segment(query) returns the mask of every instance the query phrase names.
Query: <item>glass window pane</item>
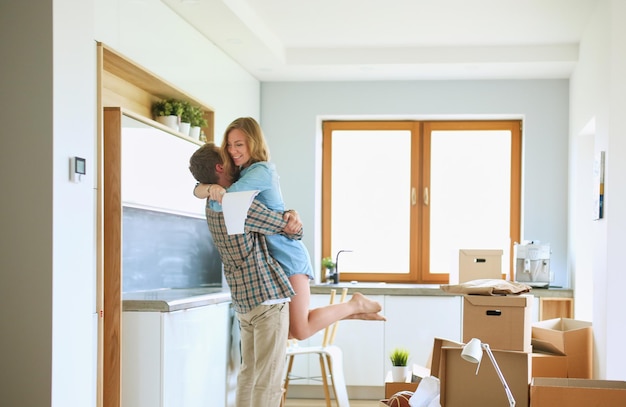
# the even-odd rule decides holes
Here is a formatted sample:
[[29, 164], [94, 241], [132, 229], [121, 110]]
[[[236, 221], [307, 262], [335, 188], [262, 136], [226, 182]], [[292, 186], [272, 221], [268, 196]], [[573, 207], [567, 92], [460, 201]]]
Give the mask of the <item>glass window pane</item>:
[[[431, 135], [430, 235], [430, 273], [449, 273], [452, 265], [458, 263], [458, 250], [463, 249], [500, 249], [504, 251], [503, 262], [508, 261], [510, 224], [510, 176], [511, 136], [510, 131], [433, 131]], [[509, 268], [503, 266], [503, 271]]]
[[[411, 132], [407, 130], [342, 131], [332, 132], [332, 243], [331, 252], [333, 256], [340, 250], [352, 250], [352, 253], [343, 253], [340, 258], [340, 272], [377, 273], [408, 273], [410, 257], [410, 228]], [[386, 197], [384, 202], [377, 198], [383, 191]]]

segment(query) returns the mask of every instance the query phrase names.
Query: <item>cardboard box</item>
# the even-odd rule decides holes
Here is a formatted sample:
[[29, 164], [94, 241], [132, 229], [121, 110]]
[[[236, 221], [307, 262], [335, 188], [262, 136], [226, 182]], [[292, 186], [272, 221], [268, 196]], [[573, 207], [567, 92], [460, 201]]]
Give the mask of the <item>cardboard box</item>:
[[531, 354], [532, 360], [532, 377], [544, 377], [567, 378], [567, 357], [563, 355], [559, 355], [535, 352]]
[[400, 391], [410, 391], [415, 392], [420, 382], [424, 377], [432, 375], [432, 376], [439, 377], [441, 350], [443, 346], [462, 347], [462, 343], [441, 338], [434, 338], [433, 350], [427, 363], [427, 367], [414, 364], [412, 367], [411, 378], [404, 382], [392, 382], [391, 372], [387, 372], [385, 383], [385, 399], [380, 401], [380, 406], [387, 406], [388, 399], [394, 394]]
[[406, 382], [393, 382], [391, 372], [388, 372], [386, 377], [385, 384], [385, 399], [388, 399], [396, 393], [402, 391], [408, 391], [415, 392], [419, 384], [420, 379], [416, 381], [412, 381], [413, 374], [408, 376]]
[[556, 378], [533, 378], [530, 387], [530, 393], [531, 407], [552, 407], [557, 406], [578, 407], [601, 406], [626, 406], [626, 382], [620, 381]]
[[385, 398], [387, 399], [389, 398], [398, 392], [402, 391], [406, 391], [415, 392], [419, 384], [420, 383], [408, 382], [385, 382]]
[[[502, 384], [491, 361], [485, 351], [483, 356], [478, 374], [476, 374], [477, 365], [464, 360], [461, 356], [462, 348], [443, 347], [442, 351], [441, 370], [441, 405], [448, 407], [466, 407], [470, 406], [493, 407], [500, 407], [508, 405], [508, 399]], [[531, 354], [524, 352], [492, 350], [495, 358], [512, 393], [518, 407], [529, 407], [529, 385], [531, 381]]]
[[541, 321], [532, 324], [532, 345], [535, 350], [561, 355], [567, 356], [567, 377], [572, 378], [576, 378], [591, 379], [593, 374], [593, 339], [592, 324], [589, 322], [563, 318], [558, 318], [554, 319]]
[[463, 305], [463, 342], [467, 343], [474, 337], [479, 339], [484, 343], [490, 344], [491, 349], [519, 351], [528, 353], [532, 352], [531, 339], [531, 307], [533, 295], [524, 295], [491, 296], [473, 295], [465, 295]]
[[433, 349], [427, 364], [430, 368], [430, 375], [441, 379], [441, 355], [443, 347], [461, 347], [465, 344], [454, 341], [442, 338], [434, 338]]
[[472, 250], [464, 249], [459, 251], [458, 269], [452, 267], [449, 278], [449, 284], [458, 284], [477, 279], [502, 279], [502, 260], [503, 250]]

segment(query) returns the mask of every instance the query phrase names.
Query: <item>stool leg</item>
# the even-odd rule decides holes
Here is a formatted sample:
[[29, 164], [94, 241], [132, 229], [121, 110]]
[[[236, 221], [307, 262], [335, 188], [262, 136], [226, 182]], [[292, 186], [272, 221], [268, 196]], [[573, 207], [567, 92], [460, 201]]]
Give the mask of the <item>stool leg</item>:
[[331, 407], [330, 394], [328, 384], [328, 373], [325, 365], [326, 365], [323, 354], [320, 354], [319, 357], [321, 373], [326, 402], [326, 407]]
[[290, 379], [290, 373], [292, 369], [295, 355], [291, 355], [287, 357], [289, 358], [286, 372], [283, 387], [283, 398], [285, 398], [286, 400], [287, 391]]
[[334, 392], [338, 407], [350, 407], [343, 371], [342, 353], [340, 349], [334, 349], [330, 347], [325, 350], [327, 350], [326, 356], [328, 363], [329, 374], [331, 378]]

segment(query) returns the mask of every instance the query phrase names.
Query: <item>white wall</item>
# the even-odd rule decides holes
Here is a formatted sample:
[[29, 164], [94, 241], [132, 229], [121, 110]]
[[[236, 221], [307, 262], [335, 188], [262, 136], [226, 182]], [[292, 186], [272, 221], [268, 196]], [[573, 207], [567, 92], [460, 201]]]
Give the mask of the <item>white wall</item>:
[[95, 39], [104, 43], [207, 105], [212, 107], [215, 113], [215, 135], [216, 143], [220, 143], [224, 130], [231, 121], [240, 116], [260, 117], [260, 86], [259, 82], [198, 32], [187, 24], [160, 0], [127, 1], [123, 0], [95, 0]]
[[[320, 123], [321, 118], [353, 117], [432, 118], [520, 118], [524, 119], [523, 144], [523, 212], [522, 239], [540, 240], [551, 244], [552, 253], [551, 268], [555, 273], [555, 285], [568, 286], [570, 282], [567, 265], [567, 165], [569, 84], [567, 80], [530, 80], [526, 81], [419, 81], [296, 83], [262, 83], [262, 125], [281, 178], [281, 185], [287, 206], [299, 210], [305, 226], [305, 242], [315, 263], [319, 264], [321, 238], [319, 233], [320, 213], [319, 207], [321, 130]], [[392, 163], [380, 163], [382, 169], [372, 164], [372, 171], [386, 170], [393, 174]]]
[[[95, 135], [95, 65], [93, 57], [92, 12], [90, 3], [77, 0], [31, 2], [3, 1], [0, 13], [2, 69], [0, 84], [3, 105], [0, 116], [5, 123], [0, 140], [2, 239], [0, 247], [0, 308], [2, 371], [0, 375], [0, 397], [2, 405], [63, 406], [91, 406], [95, 401], [95, 347], [94, 246], [94, 191], [93, 174]], [[74, 184], [69, 182], [69, 158], [75, 155], [87, 158], [88, 177], [82, 184]]]
[[[5, 0], [0, 3], [0, 82], [2, 133], [0, 140], [0, 323], [3, 328], [0, 337], [0, 406], [96, 406], [96, 373], [97, 315], [95, 307], [96, 189], [96, 62], [95, 41], [102, 41], [214, 108], [218, 141], [226, 125], [236, 117], [246, 115], [260, 117], [260, 84], [211, 43], [200, 37], [158, 0], [124, 1], [43, 0], [36, 2]], [[80, 185], [69, 182], [69, 160], [72, 155], [87, 158], [87, 176]], [[158, 52], [158, 45], [165, 42], [179, 43], [173, 60]]]
[[572, 194], [576, 197], [589, 200], [590, 180], [580, 183], [581, 175], [590, 172], [589, 164], [591, 157], [599, 151], [606, 151], [606, 204], [605, 219], [592, 222], [588, 211], [572, 210], [572, 268], [576, 274], [576, 314], [593, 321], [596, 346], [595, 374], [601, 378], [624, 379], [626, 375], [622, 367], [626, 361], [626, 355], [620, 344], [626, 340], [626, 332], [623, 328], [621, 313], [624, 281], [623, 264], [623, 248], [626, 236], [624, 205], [626, 191], [621, 181], [626, 171], [626, 164], [620, 157], [626, 156], [626, 148], [624, 136], [626, 130], [622, 117], [625, 106], [624, 93], [626, 86], [625, 69], [626, 57], [622, 51], [626, 45], [626, 36], [621, 23], [616, 16], [624, 15], [626, 5], [618, 1], [602, 1], [592, 17], [581, 45], [581, 61], [578, 65], [571, 81], [572, 94], [571, 103], [572, 118], [570, 143], [576, 154], [572, 157], [570, 181], [573, 186]]
[[[626, 137], [626, 125], [623, 119], [623, 113], [626, 109], [626, 54], [626, 31], [620, 18], [626, 15], [626, 3], [618, 0], [602, 0], [591, 18], [580, 46], [580, 61], [571, 80], [570, 182], [572, 189], [570, 196], [571, 213], [570, 217], [572, 250], [571, 266], [575, 274], [576, 317], [582, 319], [592, 320], [596, 347], [594, 375], [600, 378], [625, 380], [626, 374], [623, 367], [626, 363], [626, 352], [623, 347], [626, 337], [623, 321], [623, 288], [626, 283], [623, 252], [626, 239], [626, 189], [622, 181], [626, 175]], [[589, 206], [575, 204], [581, 200], [589, 201], [592, 188], [591, 179], [587, 176], [591, 171], [589, 164], [598, 151], [606, 151], [605, 208], [605, 218], [598, 221], [591, 221]]]

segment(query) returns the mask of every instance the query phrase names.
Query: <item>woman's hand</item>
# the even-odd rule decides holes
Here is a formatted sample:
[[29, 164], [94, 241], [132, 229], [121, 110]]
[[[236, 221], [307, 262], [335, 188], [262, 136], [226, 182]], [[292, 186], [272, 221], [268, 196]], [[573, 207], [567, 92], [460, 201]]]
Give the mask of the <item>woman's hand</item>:
[[210, 184], [207, 189], [208, 195], [209, 195], [209, 199], [216, 201], [221, 204], [222, 202], [223, 195], [225, 194], [226, 190], [221, 186], [217, 184]]
[[209, 184], [198, 183], [194, 188], [193, 192], [194, 196], [200, 199], [205, 199], [209, 197], [208, 190]]

